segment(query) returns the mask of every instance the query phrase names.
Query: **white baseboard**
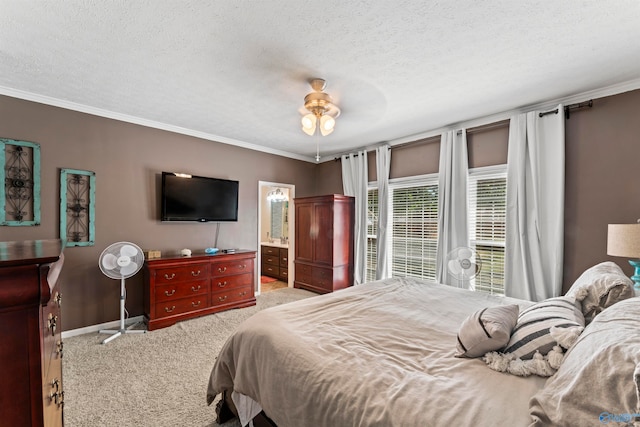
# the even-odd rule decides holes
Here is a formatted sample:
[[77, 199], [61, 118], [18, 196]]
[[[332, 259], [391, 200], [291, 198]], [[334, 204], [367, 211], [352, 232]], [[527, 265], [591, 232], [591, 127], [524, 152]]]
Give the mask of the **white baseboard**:
[[[116, 320], [118, 321], [113, 321], [104, 323], [71, 330], [67, 331], [63, 331], [61, 335], [63, 339], [74, 336], [97, 332], [101, 330], [108, 329], [118, 329], [120, 326], [120, 320]], [[144, 316], [140, 315], [140, 316], [133, 317], [125, 320], [125, 325], [127, 326], [144, 321]]]

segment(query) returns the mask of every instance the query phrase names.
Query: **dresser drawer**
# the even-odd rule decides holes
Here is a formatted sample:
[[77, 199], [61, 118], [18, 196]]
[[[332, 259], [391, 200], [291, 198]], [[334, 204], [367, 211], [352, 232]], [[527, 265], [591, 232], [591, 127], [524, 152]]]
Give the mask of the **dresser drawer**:
[[295, 281], [309, 284], [313, 284], [312, 268], [310, 265], [304, 264], [296, 264], [295, 275]]
[[196, 280], [199, 278], [206, 278], [209, 274], [209, 264], [205, 263], [195, 264], [184, 266], [179, 266], [166, 268], [162, 268], [155, 270], [155, 280], [156, 284], [162, 284]]
[[228, 290], [223, 292], [219, 292], [211, 295], [211, 305], [213, 306], [226, 304], [241, 301], [253, 297], [253, 286], [245, 286]]
[[211, 263], [211, 276], [221, 276], [237, 274], [253, 272], [253, 259], [239, 259], [241, 260], [215, 263]]
[[262, 252], [263, 256], [266, 255], [271, 255], [277, 257], [279, 256], [279, 249], [281, 248], [276, 247], [266, 246], [262, 246]]
[[296, 264], [295, 281], [327, 289], [332, 289], [333, 285], [333, 270], [325, 268], [317, 267], [304, 264]]
[[167, 301], [155, 304], [155, 318], [167, 317], [202, 309], [208, 308], [208, 295], [204, 294], [205, 295], [198, 295], [188, 298]]
[[155, 287], [155, 298], [156, 302], [175, 300], [196, 295], [208, 294], [209, 281], [206, 279], [197, 281], [178, 283], [163, 285], [159, 285]]
[[242, 274], [240, 275], [227, 276], [216, 278], [212, 278], [211, 289], [211, 293], [221, 292], [225, 292], [230, 289], [248, 286], [252, 286], [253, 276], [252, 274]]
[[286, 268], [280, 268], [280, 277], [286, 280], [288, 277], [288, 269]]
[[272, 255], [264, 255], [262, 259], [263, 264], [267, 264], [276, 266], [280, 265], [280, 260], [278, 256]]
[[263, 264], [262, 269], [262, 274], [267, 276], [274, 277], [278, 277], [280, 274], [280, 268], [281, 267], [268, 264]]
[[280, 260], [280, 265], [285, 267], [288, 266], [288, 248], [280, 248], [279, 256]]
[[324, 288], [331, 289], [333, 288], [333, 269], [327, 269], [316, 267], [312, 267], [312, 276], [315, 283], [316, 284]]

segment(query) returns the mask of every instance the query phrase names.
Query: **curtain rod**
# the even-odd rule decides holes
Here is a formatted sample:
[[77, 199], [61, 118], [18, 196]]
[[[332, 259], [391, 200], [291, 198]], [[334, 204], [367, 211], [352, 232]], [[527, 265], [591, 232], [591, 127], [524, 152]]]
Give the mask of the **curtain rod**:
[[[570, 118], [570, 111], [585, 108], [591, 108], [593, 105], [593, 100], [583, 102], [569, 105], [564, 107], [565, 118], [568, 119]], [[558, 114], [558, 108], [550, 111], [544, 112], [539, 113], [539, 118], [550, 114]]]
[[[507, 126], [511, 120], [507, 119], [501, 121], [471, 128], [466, 130], [467, 133], [475, 133], [500, 127]], [[593, 100], [591, 100], [575, 104], [568, 105], [564, 107], [565, 118], [570, 119], [570, 111], [585, 108], [589, 108], [593, 107]], [[429, 140], [434, 140], [431, 142], [437, 142], [441, 139], [439, 135], [435, 135], [430, 137], [391, 146], [389, 147], [392, 149], [407, 147], [407, 146], [425, 143]], [[538, 113], [540, 118], [551, 114], [558, 114], [558, 109]], [[335, 157], [333, 161], [340, 161], [342, 157]], [[461, 129], [456, 134], [462, 134]], [[357, 156], [358, 152], [353, 154]]]
[[[497, 122], [481, 125], [466, 129], [467, 134], [477, 133], [497, 128], [504, 127], [509, 125], [509, 119], [505, 119]], [[436, 135], [429, 137], [407, 142], [400, 144], [390, 146], [390, 149], [404, 148], [409, 146], [422, 144], [434, 142], [440, 142], [441, 135]], [[334, 157], [334, 161], [340, 161], [342, 157]], [[459, 129], [456, 134], [460, 134], [463, 132]], [[358, 153], [351, 153], [355, 155], [353, 156], [358, 156]]]

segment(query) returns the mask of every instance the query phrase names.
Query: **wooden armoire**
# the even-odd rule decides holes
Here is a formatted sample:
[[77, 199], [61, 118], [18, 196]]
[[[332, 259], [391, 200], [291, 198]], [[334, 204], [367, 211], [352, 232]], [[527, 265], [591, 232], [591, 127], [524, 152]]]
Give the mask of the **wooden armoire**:
[[295, 276], [294, 287], [307, 289], [319, 293], [327, 293], [353, 285], [355, 199], [351, 196], [335, 195], [294, 198], [295, 214]]

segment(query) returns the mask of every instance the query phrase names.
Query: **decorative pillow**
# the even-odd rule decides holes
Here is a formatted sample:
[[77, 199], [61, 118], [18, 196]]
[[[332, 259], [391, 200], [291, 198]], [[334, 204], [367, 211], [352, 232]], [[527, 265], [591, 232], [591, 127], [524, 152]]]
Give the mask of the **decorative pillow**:
[[519, 309], [518, 305], [507, 305], [487, 308], [477, 311], [465, 319], [460, 328], [457, 337], [457, 346], [456, 357], [479, 357], [490, 351], [501, 349], [508, 343], [512, 329], [515, 327], [518, 316]]
[[591, 322], [596, 315], [606, 308], [609, 307], [615, 303], [634, 296], [633, 281], [627, 277], [619, 266], [613, 262], [607, 261], [596, 265], [586, 270], [582, 274], [573, 284], [565, 295], [576, 298], [578, 293], [584, 289], [588, 290], [586, 296], [582, 302], [582, 310], [587, 324]]
[[580, 308], [580, 304], [572, 298], [566, 296], [547, 299], [537, 303], [521, 312], [516, 325], [511, 335], [510, 339], [503, 352], [512, 354], [514, 359], [532, 359], [537, 351], [543, 356], [550, 352], [557, 343], [550, 333], [552, 327], [561, 328], [584, 327], [585, 321]]
[[576, 342], [567, 352], [561, 365], [556, 373], [530, 401], [531, 426], [601, 425], [611, 421], [616, 421], [615, 425], [633, 422], [635, 415], [640, 413], [638, 378], [640, 362], [640, 298], [632, 298], [620, 302], [602, 312], [585, 329]]

